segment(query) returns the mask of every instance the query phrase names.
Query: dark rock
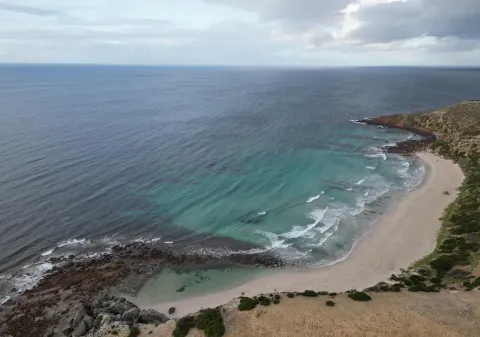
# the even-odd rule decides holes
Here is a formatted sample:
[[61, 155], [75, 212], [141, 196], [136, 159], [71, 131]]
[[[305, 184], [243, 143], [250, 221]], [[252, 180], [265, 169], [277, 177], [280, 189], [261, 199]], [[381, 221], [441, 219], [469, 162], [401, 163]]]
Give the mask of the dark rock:
[[93, 323], [93, 327], [98, 328], [100, 328], [102, 325], [103, 315], [101, 314], [99, 314], [96, 318]]
[[114, 314], [123, 314], [128, 308], [122, 303], [116, 302], [112, 302], [108, 308], [108, 311]]
[[170, 309], [169, 307], [168, 313], [170, 314], [174, 314], [176, 310], [176, 308], [175, 307], [171, 307]]
[[138, 319], [140, 323], [149, 324], [153, 324], [157, 323], [161, 324], [166, 322], [170, 319], [167, 316], [152, 309], [147, 309], [149, 310], [143, 310], [140, 312], [139, 319]]
[[83, 322], [82, 321], [74, 331], [73, 330], [72, 337], [78, 337], [85, 336], [87, 332], [87, 328]]
[[72, 328], [77, 328], [77, 327], [82, 321], [86, 314], [84, 308], [80, 308], [77, 312], [73, 320], [72, 324]]
[[466, 279], [471, 277], [471, 273], [467, 271], [460, 269], [454, 269], [452, 270], [447, 274], [455, 278], [460, 279]]
[[94, 319], [90, 316], [86, 315], [83, 319], [83, 323], [84, 323], [87, 329], [88, 330], [89, 330], [93, 327]]
[[186, 287], [184, 286], [182, 286], [182, 287], [176, 290], [176, 292], [183, 292], [184, 291]]
[[137, 308], [131, 308], [123, 313], [122, 318], [121, 316], [122, 321], [130, 322], [134, 322], [139, 316], [140, 314], [140, 310]]

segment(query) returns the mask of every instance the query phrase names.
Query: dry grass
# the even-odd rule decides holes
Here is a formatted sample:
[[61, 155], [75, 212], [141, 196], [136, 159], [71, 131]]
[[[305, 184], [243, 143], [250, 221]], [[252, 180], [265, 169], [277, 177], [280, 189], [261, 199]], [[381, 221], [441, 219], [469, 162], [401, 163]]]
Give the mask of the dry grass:
[[266, 308], [259, 308], [249, 312], [240, 312], [227, 323], [227, 336], [250, 337], [333, 336], [433, 336], [437, 337], [444, 336], [479, 336], [480, 326], [480, 292], [460, 293], [455, 294], [439, 293], [433, 294], [404, 292], [400, 294], [387, 293], [383, 294], [374, 294], [373, 301], [366, 303], [352, 301], [344, 295], [339, 296], [335, 299], [336, 307], [326, 307], [325, 299], [313, 298], [297, 298], [289, 300], [285, 299], [279, 305]]

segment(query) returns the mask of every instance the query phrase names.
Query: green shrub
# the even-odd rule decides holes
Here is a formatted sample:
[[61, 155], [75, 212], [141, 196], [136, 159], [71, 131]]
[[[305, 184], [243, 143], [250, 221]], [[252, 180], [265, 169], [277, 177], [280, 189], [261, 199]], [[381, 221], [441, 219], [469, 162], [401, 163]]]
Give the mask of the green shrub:
[[336, 297], [337, 295], [337, 293], [336, 292], [333, 292], [328, 294], [330, 297]]
[[254, 309], [259, 302], [257, 299], [253, 299], [248, 297], [242, 297], [240, 300], [239, 307], [238, 305], [238, 310], [242, 311], [246, 311]]
[[404, 285], [400, 283], [396, 283], [396, 284], [391, 285], [389, 289], [389, 291], [398, 292], [400, 292], [403, 287], [404, 289]]
[[442, 279], [439, 277], [434, 277], [429, 281], [435, 284], [438, 284], [442, 282]]
[[413, 285], [409, 287], [408, 286], [408, 290], [411, 292], [416, 292], [420, 291], [420, 287], [417, 285]]
[[269, 306], [271, 303], [271, 299], [267, 297], [263, 296], [259, 296], [261, 297], [258, 297], [258, 303], [264, 306]]
[[472, 289], [480, 286], [480, 277], [477, 277], [474, 281], [473, 279], [473, 283], [472, 281], [469, 287], [473, 288]]
[[425, 277], [418, 275], [411, 275], [409, 278], [411, 282], [413, 285], [417, 285], [421, 283], [421, 282], [425, 280]]
[[327, 291], [319, 291], [321, 292], [317, 292], [317, 295], [321, 296], [325, 296], [329, 294], [328, 293]]
[[348, 294], [348, 297], [356, 301], [369, 301], [373, 298], [367, 294], [363, 292], [356, 292]]
[[201, 310], [195, 320], [195, 327], [200, 330], [203, 330], [206, 336], [207, 337], [222, 337], [225, 332], [225, 328], [219, 307], [214, 309], [207, 309]]
[[190, 330], [191, 329], [195, 327], [195, 318], [192, 316], [185, 316], [177, 321], [176, 326], [173, 332], [173, 337], [186, 337]]
[[275, 299], [271, 302], [276, 305], [280, 303], [280, 300], [279, 299]]
[[295, 294], [293, 293], [287, 293], [287, 297], [290, 298], [296, 297], [295, 296]]
[[281, 299], [281, 296], [278, 294], [277, 293], [274, 297], [274, 299], [279, 300]]
[[315, 291], [311, 290], [306, 290], [303, 292], [299, 294], [306, 297], [317, 297], [318, 295]]
[[440, 275], [442, 275], [451, 270], [454, 266], [459, 265], [464, 265], [469, 263], [469, 257], [465, 254], [461, 254], [445, 255], [446, 254], [438, 256], [435, 260], [430, 261], [430, 266], [437, 271]]
[[331, 307], [335, 306], [335, 303], [332, 301], [328, 301], [327, 300], [326, 305]]

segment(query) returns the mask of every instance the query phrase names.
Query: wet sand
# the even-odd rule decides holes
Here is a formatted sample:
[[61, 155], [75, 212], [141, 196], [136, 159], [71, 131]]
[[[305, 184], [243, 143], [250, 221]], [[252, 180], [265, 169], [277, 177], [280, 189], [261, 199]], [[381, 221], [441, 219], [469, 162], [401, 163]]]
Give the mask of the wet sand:
[[[330, 266], [306, 269], [287, 269], [249, 281], [242, 285], [228, 290], [157, 304], [137, 303], [142, 307], [155, 309], [164, 313], [171, 307], [176, 307], [176, 317], [195, 312], [203, 308], [212, 307], [224, 304], [241, 295], [252, 296], [264, 293], [291, 291], [301, 291], [306, 289], [342, 292], [351, 289], [363, 289], [386, 279], [401, 268], [407, 268], [413, 263], [432, 251], [435, 246], [438, 232], [441, 227], [440, 218], [446, 206], [455, 200], [458, 188], [464, 177], [458, 165], [428, 153], [418, 153], [417, 155], [424, 163], [427, 169], [425, 178], [421, 185], [396, 202], [393, 208], [379, 218], [377, 223], [361, 238], [348, 257], [342, 261]], [[450, 194], [443, 194], [446, 190]]]

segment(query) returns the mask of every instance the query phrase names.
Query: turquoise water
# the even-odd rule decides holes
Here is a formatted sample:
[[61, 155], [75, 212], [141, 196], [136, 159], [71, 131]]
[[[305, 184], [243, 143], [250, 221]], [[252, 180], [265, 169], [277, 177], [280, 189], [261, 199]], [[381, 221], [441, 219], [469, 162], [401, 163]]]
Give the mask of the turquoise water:
[[208, 175], [188, 184], [165, 184], [148, 192], [150, 200], [168, 210], [177, 225], [208, 236], [223, 236], [262, 245], [266, 249], [274, 251], [289, 261], [300, 260], [318, 264], [329, 263], [347, 253], [364, 230], [378, 217], [378, 213], [388, 204], [387, 200], [395, 193], [407, 190], [417, 185], [423, 177], [423, 168], [416, 159], [384, 154], [378, 147], [414, 136], [407, 133], [386, 129], [368, 127], [348, 121], [334, 130], [319, 129], [328, 142], [323, 142], [320, 148], [308, 148], [277, 150], [272, 153], [260, 153], [249, 160], [236, 171], [228, 171], [215, 175]]
[[[130, 299], [144, 306], [153, 306], [159, 303], [167, 302], [184, 299], [229, 289], [239, 286], [255, 278], [273, 273], [274, 271], [261, 269], [237, 267], [228, 267], [230, 268], [183, 270], [177, 270], [166, 268], [156, 276], [151, 278], [142, 288], [134, 298], [130, 297]], [[239, 292], [238, 296], [243, 295]]]
[[359, 238], [391, 203], [393, 198], [418, 184], [423, 177], [423, 167], [414, 159], [384, 154], [379, 147], [412, 136], [408, 133], [351, 123], [364, 117], [430, 109], [477, 97], [480, 78], [476, 69], [391, 68], [312, 69], [159, 67], [26, 66], [0, 66], [0, 152], [2, 159], [0, 170], [0, 300], [34, 286], [53, 265], [49, 258], [73, 254], [80, 258], [107, 251], [114, 245], [136, 241], [169, 243], [173, 249], [189, 247], [192, 251], [218, 254], [247, 253], [268, 250], [294, 265], [326, 265], [345, 257]]

